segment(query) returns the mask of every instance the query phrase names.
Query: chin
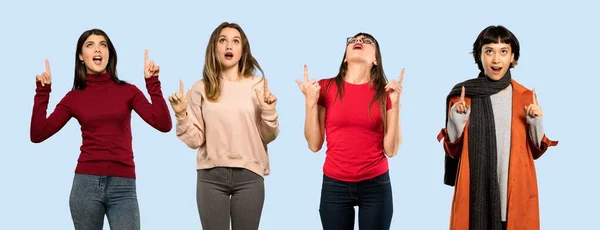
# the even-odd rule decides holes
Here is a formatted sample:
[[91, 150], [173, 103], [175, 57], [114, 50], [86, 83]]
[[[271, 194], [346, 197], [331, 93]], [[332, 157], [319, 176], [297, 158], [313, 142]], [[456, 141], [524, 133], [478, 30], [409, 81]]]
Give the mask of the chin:
[[231, 62], [227, 61], [229, 62], [222, 62], [221, 67], [224, 69], [229, 69], [235, 67], [238, 62]]
[[486, 76], [492, 80], [496, 81], [500, 80], [503, 76], [502, 74], [496, 75], [489, 75], [489, 74]]
[[106, 69], [88, 69], [88, 72], [94, 74], [102, 74], [106, 72]]
[[348, 59], [347, 62], [350, 63], [369, 63], [369, 61], [363, 58], [354, 58], [352, 59]]

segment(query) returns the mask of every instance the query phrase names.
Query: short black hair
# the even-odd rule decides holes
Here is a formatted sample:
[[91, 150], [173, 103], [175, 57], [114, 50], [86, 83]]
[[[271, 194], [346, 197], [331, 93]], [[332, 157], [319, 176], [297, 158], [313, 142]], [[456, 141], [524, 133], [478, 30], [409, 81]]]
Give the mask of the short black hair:
[[483, 68], [481, 58], [481, 51], [483, 46], [487, 44], [496, 43], [494, 44], [502, 43], [509, 44], [514, 55], [514, 62], [510, 64], [510, 68], [514, 68], [518, 61], [520, 54], [520, 47], [519, 42], [515, 35], [509, 30], [505, 27], [501, 25], [494, 26], [492, 25], [484, 29], [478, 36], [473, 45], [473, 49], [472, 53], [476, 64], [477, 64], [480, 71], [484, 71]]

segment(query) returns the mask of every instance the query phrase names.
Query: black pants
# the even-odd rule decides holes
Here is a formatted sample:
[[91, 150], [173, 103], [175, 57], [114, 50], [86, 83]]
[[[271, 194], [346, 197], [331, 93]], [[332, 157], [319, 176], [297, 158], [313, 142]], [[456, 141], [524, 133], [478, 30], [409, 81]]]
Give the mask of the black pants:
[[389, 172], [385, 173], [372, 179], [352, 183], [339, 181], [324, 175], [323, 180], [320, 205], [319, 209], [322, 225], [324, 230], [353, 230], [355, 221], [355, 211], [354, 206], [358, 206], [358, 217], [359, 229], [364, 230], [389, 230], [393, 214], [393, 208], [392, 191]]
[[230, 230], [230, 223], [233, 230], [258, 230], [264, 202], [265, 193], [264, 186], [264, 181], [262, 177], [246, 169], [238, 168], [233, 168], [220, 167], [210, 169], [198, 170], [197, 191], [197, 204], [203, 230]]

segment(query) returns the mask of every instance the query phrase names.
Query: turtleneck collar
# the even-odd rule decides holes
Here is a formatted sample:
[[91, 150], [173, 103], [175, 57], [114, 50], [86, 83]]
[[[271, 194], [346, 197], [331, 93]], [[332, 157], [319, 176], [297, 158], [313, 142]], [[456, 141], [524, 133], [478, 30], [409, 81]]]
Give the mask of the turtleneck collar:
[[96, 84], [94, 85], [100, 84], [104, 84], [112, 82], [110, 73], [106, 72], [107, 73], [99, 74], [93, 74], [87, 73], [86, 76], [86, 84]]

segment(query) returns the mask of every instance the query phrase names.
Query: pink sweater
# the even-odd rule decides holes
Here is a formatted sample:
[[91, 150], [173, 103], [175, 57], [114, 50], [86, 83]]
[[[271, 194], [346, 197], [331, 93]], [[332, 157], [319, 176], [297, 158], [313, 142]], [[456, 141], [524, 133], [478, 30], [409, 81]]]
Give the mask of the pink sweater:
[[267, 144], [273, 141], [279, 133], [278, 115], [275, 109], [269, 110], [261, 109], [254, 88], [263, 89], [263, 82], [260, 77], [254, 77], [235, 82], [222, 80], [221, 96], [217, 102], [211, 102], [206, 98], [203, 79], [197, 82], [191, 88], [192, 92], [186, 116], [182, 118], [176, 118], [176, 136], [192, 149], [197, 149], [197, 170], [217, 167], [232, 167], [245, 168], [263, 177], [270, 173]]

